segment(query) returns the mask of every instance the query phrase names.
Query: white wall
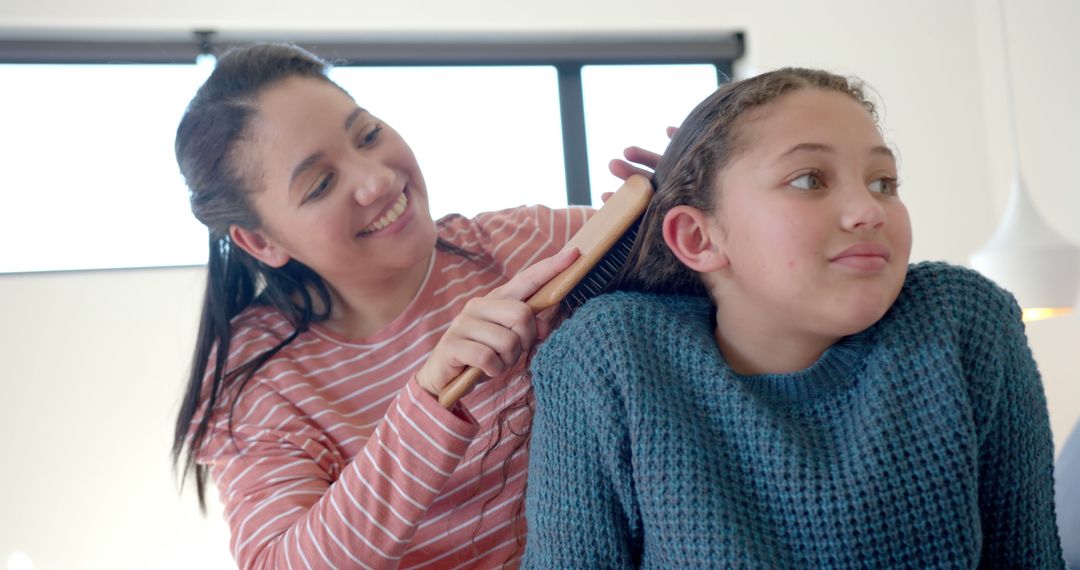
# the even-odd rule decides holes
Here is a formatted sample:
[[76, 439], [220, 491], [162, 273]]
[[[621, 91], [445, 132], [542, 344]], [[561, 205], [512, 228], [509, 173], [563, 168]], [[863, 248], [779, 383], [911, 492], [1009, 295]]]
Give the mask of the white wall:
[[[491, 0], [363, 2], [355, 0], [309, 0], [301, 10], [293, 0], [150, 2], [130, 0], [6, 0], [0, 7], [0, 39], [69, 30], [128, 31], [163, 30], [182, 35], [189, 29], [209, 27], [240, 34], [266, 30], [322, 30], [342, 35], [528, 31], [541, 32], [605, 32], [691, 30], [745, 30], [748, 38], [747, 67], [759, 70], [790, 64], [817, 66], [864, 77], [882, 96], [887, 137], [900, 148], [904, 197], [912, 213], [916, 241], [913, 258], [962, 262], [990, 236], [1004, 205], [1011, 166], [1003, 115], [1000, 45], [994, 4], [973, 0], [917, 0], [890, 3], [855, 0], [784, 1], [672, 0], [659, 4], [637, 0], [553, 0], [525, 3]], [[225, 531], [219, 517], [199, 518], [190, 492], [178, 499], [167, 461], [172, 422], [192, 343], [202, 285], [201, 269], [158, 270], [0, 276], [0, 377], [7, 405], [0, 417], [0, 482], [0, 564], [15, 550], [27, 551], [39, 568], [229, 568]], [[1080, 185], [1070, 166], [1080, 158], [1080, 113], [1072, 104], [1080, 99], [1080, 4], [1070, 0], [1008, 0], [1024, 172], [1038, 205], [1057, 229], [1080, 244]], [[1080, 316], [1029, 324], [1029, 339], [1044, 375], [1057, 446], [1080, 415], [1080, 375], [1074, 366], [1080, 341]]]
[[[1073, 244], [1080, 244], [1080, 185], [1068, 172], [1080, 161], [1080, 71], [1080, 41], [1074, 32], [1080, 24], [1080, 3], [1070, 0], [1041, 0], [1030, 2], [1005, 0], [1010, 68], [1013, 80], [1021, 171], [1043, 217]], [[990, 175], [987, 192], [971, 194], [970, 201], [988, 201], [996, 215], [1002, 212], [1014, 167], [1008, 132], [1004, 58], [997, 2], [972, 1], [972, 14], [977, 30], [978, 61], [974, 62], [981, 70], [980, 96], [986, 140], [980, 141], [987, 152], [983, 170]], [[1070, 317], [1032, 323], [1028, 327], [1028, 337], [1044, 378], [1057, 449], [1080, 417], [1080, 315], [1074, 314]]]

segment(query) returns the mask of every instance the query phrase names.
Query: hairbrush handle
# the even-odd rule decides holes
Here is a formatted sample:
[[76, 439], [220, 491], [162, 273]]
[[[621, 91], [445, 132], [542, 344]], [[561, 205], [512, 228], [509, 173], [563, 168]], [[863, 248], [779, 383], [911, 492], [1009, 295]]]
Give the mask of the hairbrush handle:
[[[564, 246], [563, 250], [576, 247], [580, 252], [579, 256], [571, 265], [549, 281], [525, 301], [536, 313], [559, 304], [591, 271], [643, 213], [651, 200], [653, 191], [650, 181], [642, 175], [634, 175], [627, 178], [624, 183]], [[468, 367], [444, 387], [439, 396], [439, 403], [449, 409], [485, 375], [479, 368]]]

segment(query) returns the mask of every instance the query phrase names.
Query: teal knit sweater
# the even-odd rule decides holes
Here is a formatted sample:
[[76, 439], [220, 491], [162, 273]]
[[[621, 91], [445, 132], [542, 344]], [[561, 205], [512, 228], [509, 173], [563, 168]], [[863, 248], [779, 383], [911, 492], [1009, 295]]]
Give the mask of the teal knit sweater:
[[1052, 444], [1043, 389], [1013, 297], [972, 271], [939, 263], [913, 264], [898, 300], [877, 324], [832, 346], [810, 367], [797, 373], [740, 376], [728, 368], [713, 339], [712, 307], [707, 299], [620, 292], [590, 300], [543, 345], [533, 363], [536, 400], [526, 505], [528, 532], [524, 568], [975, 568], [1064, 568], [1053, 512]]

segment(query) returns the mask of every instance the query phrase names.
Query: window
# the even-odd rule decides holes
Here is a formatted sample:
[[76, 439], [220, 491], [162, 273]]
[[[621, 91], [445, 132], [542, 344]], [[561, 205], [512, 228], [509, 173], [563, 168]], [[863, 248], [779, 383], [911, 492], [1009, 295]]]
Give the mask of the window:
[[432, 214], [435, 218], [454, 212], [468, 215], [530, 203], [563, 206], [567, 204], [555, 69], [549, 66], [487, 67], [337, 67], [330, 75], [364, 107], [399, 131], [412, 148], [427, 182]]
[[607, 164], [610, 159], [620, 156], [625, 147], [632, 145], [661, 152], [667, 145], [666, 127], [679, 125], [692, 108], [718, 87], [717, 70], [713, 64], [687, 64], [683, 65], [648, 65], [586, 66], [582, 71], [585, 119], [592, 204], [600, 204], [602, 193], [616, 189], [619, 183], [608, 171]]
[[0, 84], [15, 87], [0, 90], [0, 154], [5, 165], [0, 193], [0, 272], [202, 264], [206, 262], [206, 230], [190, 215], [185, 188], [172, 152], [172, 139], [183, 110], [202, 79], [194, 65], [15, 65], [0, 65]]
[[[471, 215], [481, 211], [537, 202], [556, 207], [572, 203], [599, 203], [599, 194], [619, 187], [605, 165], [630, 143], [660, 151], [666, 145], [665, 126], [674, 125], [727, 74], [742, 49], [742, 37], [738, 34], [703, 40], [606, 40], [589, 43], [545, 42], [418, 44], [312, 44], [307, 47], [337, 63], [331, 75], [363, 105], [399, 130], [415, 151], [430, 191], [433, 216], [456, 212]], [[0, 194], [0, 273], [64, 270], [202, 265], [206, 257], [206, 231], [191, 215], [184, 186], [174, 160], [172, 143], [179, 116], [209, 70], [193, 64], [197, 44], [74, 43], [0, 41], [0, 84], [20, 87], [0, 91], [0, 152], [6, 167]]]

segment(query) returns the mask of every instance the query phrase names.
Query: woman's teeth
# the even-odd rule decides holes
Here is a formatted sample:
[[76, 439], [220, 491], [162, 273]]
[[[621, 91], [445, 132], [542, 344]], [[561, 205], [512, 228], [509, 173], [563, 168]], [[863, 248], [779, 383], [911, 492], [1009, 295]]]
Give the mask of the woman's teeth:
[[408, 201], [405, 193], [402, 193], [394, 204], [382, 217], [359, 232], [363, 234], [373, 233], [386, 227], [396, 221], [406, 209], [408, 205]]

